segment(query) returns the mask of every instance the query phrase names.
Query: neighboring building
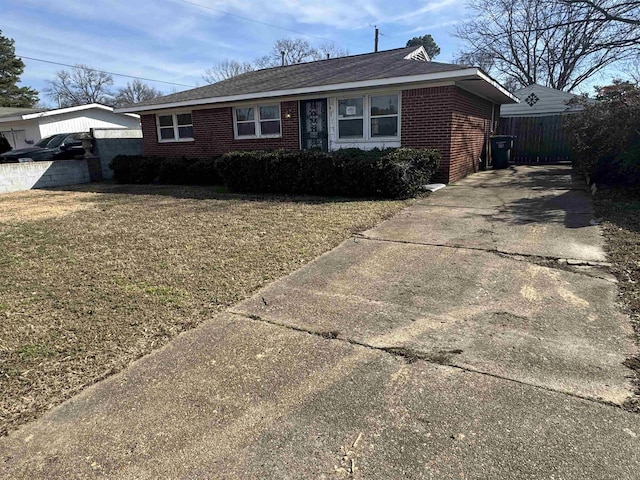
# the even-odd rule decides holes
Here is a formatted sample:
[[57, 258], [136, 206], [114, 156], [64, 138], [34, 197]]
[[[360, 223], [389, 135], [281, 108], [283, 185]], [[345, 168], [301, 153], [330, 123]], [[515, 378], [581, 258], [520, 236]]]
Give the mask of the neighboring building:
[[18, 108], [0, 108], [0, 133], [8, 139], [13, 148], [24, 148], [34, 144], [41, 139], [59, 133], [66, 133], [87, 132], [92, 128], [111, 128], [140, 129], [140, 123], [139, 116], [131, 113], [115, 113], [112, 107], [94, 103], [80, 106], [53, 110]]
[[512, 93], [521, 101], [517, 104], [505, 105], [501, 110], [501, 117], [525, 117], [558, 115], [568, 113], [574, 113], [580, 110], [579, 107], [568, 105], [569, 101], [577, 97], [577, 95], [536, 84], [533, 84]]
[[501, 110], [500, 115], [499, 134], [516, 136], [510, 159], [516, 163], [546, 163], [571, 160], [571, 150], [562, 127], [562, 116], [580, 112], [581, 107], [568, 103], [578, 95], [535, 84], [513, 92], [520, 101], [518, 104], [504, 105]]
[[518, 100], [478, 68], [429, 61], [423, 47], [410, 47], [380, 52], [332, 59], [249, 72], [221, 82], [139, 103], [116, 111], [141, 113], [145, 155], [152, 156], [198, 157], [218, 155], [228, 151], [254, 149], [297, 149], [320, 148], [326, 150], [353, 147], [368, 149], [376, 147], [426, 147], [440, 149], [442, 160], [439, 179], [452, 182], [478, 170], [480, 158], [487, 155], [489, 134], [496, 127], [501, 104], [513, 103]]

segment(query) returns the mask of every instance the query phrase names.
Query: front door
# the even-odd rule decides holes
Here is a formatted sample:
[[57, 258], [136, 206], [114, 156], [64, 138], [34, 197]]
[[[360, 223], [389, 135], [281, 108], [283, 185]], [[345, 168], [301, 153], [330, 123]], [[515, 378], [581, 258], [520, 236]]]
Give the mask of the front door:
[[312, 100], [300, 101], [300, 121], [301, 125], [302, 149], [308, 149], [317, 148], [327, 152], [328, 148], [328, 136], [327, 113], [327, 99], [316, 99]]

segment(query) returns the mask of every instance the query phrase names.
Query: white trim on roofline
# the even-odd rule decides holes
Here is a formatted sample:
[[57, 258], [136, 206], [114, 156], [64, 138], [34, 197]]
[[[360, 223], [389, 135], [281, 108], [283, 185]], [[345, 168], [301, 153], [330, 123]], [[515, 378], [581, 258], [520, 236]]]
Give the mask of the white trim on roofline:
[[0, 123], [7, 123], [11, 122], [22, 121], [23, 120], [22, 116], [14, 116], [12, 117], [4, 117], [0, 118]]
[[426, 50], [424, 46], [420, 46], [415, 50], [410, 53], [406, 56], [403, 58], [407, 60], [426, 61], [428, 62], [432, 60], [426, 51]]
[[29, 114], [22, 115], [21, 118], [23, 120], [35, 119], [43, 117], [53, 116], [58, 115], [69, 113], [73, 113], [79, 111], [91, 109], [99, 109], [107, 111], [114, 113], [124, 113], [135, 118], [139, 118], [139, 116], [134, 114], [123, 112], [114, 112], [114, 108], [101, 104], [97, 103], [89, 104], [71, 107], [52, 110]]
[[497, 81], [493, 80], [490, 76], [481, 71], [482, 70], [477, 69], [478, 76], [484, 80], [489, 83], [503, 94], [508, 97], [515, 101], [515, 103], [519, 103], [520, 99], [500, 85]]
[[209, 98], [134, 107], [115, 108], [115, 113], [141, 112], [172, 108], [184, 107], [258, 99], [327, 92], [384, 86], [388, 87], [399, 85], [450, 79], [458, 79], [466, 77], [477, 77], [489, 83], [503, 95], [517, 103], [518, 99], [477, 68], [466, 68], [466, 69], [424, 74], [343, 83], [282, 90], [278, 90]]

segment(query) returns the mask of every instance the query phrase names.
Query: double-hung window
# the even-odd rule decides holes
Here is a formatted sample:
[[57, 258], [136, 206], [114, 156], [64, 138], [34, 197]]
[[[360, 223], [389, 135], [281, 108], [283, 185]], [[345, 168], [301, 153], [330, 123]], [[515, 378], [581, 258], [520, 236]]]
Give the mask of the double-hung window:
[[161, 114], [156, 116], [157, 120], [158, 138], [160, 142], [183, 141], [189, 141], [193, 140], [193, 125], [191, 112], [186, 113]]
[[240, 107], [234, 108], [234, 118], [235, 138], [266, 138], [281, 137], [281, 131], [280, 104], [273, 104], [271, 105], [256, 105], [245, 107]]
[[398, 137], [398, 94], [392, 95], [370, 96], [370, 131], [371, 137]]
[[384, 95], [366, 95], [359, 97], [338, 99], [338, 139], [343, 140], [369, 140], [379, 138], [397, 138], [399, 134], [399, 94], [386, 94]]
[[364, 134], [364, 97], [358, 97], [356, 98], [342, 99], [338, 100], [338, 122], [339, 138], [344, 139], [363, 138]]

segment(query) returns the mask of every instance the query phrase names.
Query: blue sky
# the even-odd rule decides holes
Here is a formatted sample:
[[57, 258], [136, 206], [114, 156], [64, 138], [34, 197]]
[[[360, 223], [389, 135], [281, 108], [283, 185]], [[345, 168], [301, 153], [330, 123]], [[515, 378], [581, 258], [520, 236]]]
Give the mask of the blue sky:
[[[458, 40], [451, 35], [456, 23], [464, 19], [464, 0], [309, 0], [305, 1], [287, 0], [188, 0], [55, 0], [3, 0], [0, 25], [3, 35], [14, 39], [17, 55], [70, 64], [82, 63], [97, 69], [194, 86], [203, 84], [202, 73], [217, 62], [227, 59], [249, 61], [268, 53], [276, 39], [287, 37], [300, 37], [319, 45], [324, 39], [335, 42], [353, 54], [373, 51], [373, 25], [378, 25], [381, 31], [380, 50], [403, 47], [410, 38], [428, 33], [432, 35], [443, 51], [436, 60], [450, 62], [459, 48]], [[42, 93], [48, 79], [54, 78], [56, 71], [68, 68], [22, 58], [26, 66], [21, 82], [40, 91], [41, 101], [52, 106], [53, 102]], [[165, 92], [187, 88], [151, 82], [146, 82]], [[114, 89], [125, 85], [130, 79], [114, 76]], [[297, 34], [283, 29], [307, 33], [312, 36]], [[211, 9], [200, 8], [188, 2], [200, 4]], [[238, 17], [246, 17], [257, 21], [253, 22]], [[215, 9], [232, 15], [209, 10]]]

